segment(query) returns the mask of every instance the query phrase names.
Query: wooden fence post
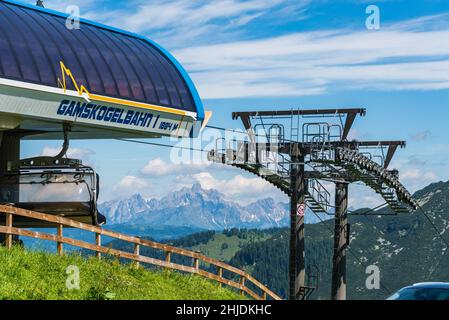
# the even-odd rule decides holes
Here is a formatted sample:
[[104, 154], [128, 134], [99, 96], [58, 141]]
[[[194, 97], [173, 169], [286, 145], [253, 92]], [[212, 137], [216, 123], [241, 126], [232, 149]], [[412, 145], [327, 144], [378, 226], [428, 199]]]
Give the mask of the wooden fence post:
[[264, 290], [263, 294], [262, 298], [264, 299], [262, 300], [267, 300], [267, 294]]
[[[240, 284], [243, 288], [245, 285], [245, 278], [246, 280], [245, 276], [242, 275], [240, 279]], [[243, 289], [241, 291], [241, 295], [245, 295], [243, 294], [245, 293]]]
[[[58, 255], [62, 256], [63, 254], [63, 243], [59, 241], [57, 243], [57, 251]], [[57, 232], [58, 237], [63, 237], [63, 225], [58, 223]]]
[[194, 260], [194, 268], [197, 270], [199, 270], [199, 259], [198, 258], [194, 258], [193, 262]]
[[[96, 233], [96, 244], [97, 246], [101, 246], [101, 235], [100, 233]], [[101, 252], [98, 252], [97, 250], [96, 255], [98, 259], [101, 259]]]
[[[134, 246], [134, 254], [138, 256], [140, 255], [140, 244], [135, 243]], [[136, 268], [139, 268], [140, 266], [140, 262], [138, 261], [136, 261]]]
[[[8, 228], [12, 228], [13, 224], [13, 214], [11, 213], [7, 213], [6, 216], [6, 227]], [[12, 248], [13, 240], [13, 236], [11, 233], [7, 233], [9, 234], [6, 234], [6, 245], [7, 249], [11, 249]], [[11, 231], [10, 229], [9, 231]]]
[[165, 261], [170, 263], [171, 261], [171, 252], [168, 252], [167, 250], [166, 254], [166, 258]]
[[[218, 275], [220, 279], [223, 277], [223, 269], [220, 267], [218, 267]], [[220, 282], [219, 281], [219, 285], [220, 289], [222, 287], [222, 283]]]

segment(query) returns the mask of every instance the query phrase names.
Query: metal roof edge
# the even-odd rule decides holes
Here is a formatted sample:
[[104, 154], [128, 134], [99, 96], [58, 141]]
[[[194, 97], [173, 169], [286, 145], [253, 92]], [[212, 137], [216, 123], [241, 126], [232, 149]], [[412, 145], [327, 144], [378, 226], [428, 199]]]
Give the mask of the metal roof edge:
[[[197, 114], [197, 119], [202, 122], [204, 120], [205, 116], [203, 104], [196, 87], [185, 69], [170, 52], [155, 42], [145, 37], [132, 32], [127, 31], [82, 18], [80, 18], [80, 22], [86, 24], [133, 37], [145, 41], [163, 54], [175, 67], [181, 75], [188, 87], [192, 96], [193, 102], [194, 102]], [[0, 1], [40, 12], [42, 12], [56, 16], [66, 18], [70, 16], [69, 14], [60, 12], [54, 10], [41, 7], [14, 0], [0, 0]]]

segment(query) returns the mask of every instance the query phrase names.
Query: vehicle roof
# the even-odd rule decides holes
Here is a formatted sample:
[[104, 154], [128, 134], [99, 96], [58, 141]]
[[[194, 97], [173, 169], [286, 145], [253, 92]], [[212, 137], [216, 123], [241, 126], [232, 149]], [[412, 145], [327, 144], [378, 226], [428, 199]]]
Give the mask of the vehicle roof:
[[445, 282], [423, 282], [421, 283], [417, 283], [407, 287], [403, 288], [404, 289], [424, 288], [430, 288], [445, 289], [449, 289], [449, 283]]

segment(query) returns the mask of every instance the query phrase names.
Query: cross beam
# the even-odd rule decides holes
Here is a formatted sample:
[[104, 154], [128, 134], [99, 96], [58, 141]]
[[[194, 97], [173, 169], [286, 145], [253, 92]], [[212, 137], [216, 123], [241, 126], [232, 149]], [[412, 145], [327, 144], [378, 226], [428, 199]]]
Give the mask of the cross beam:
[[237, 112], [233, 112], [232, 115], [233, 120], [243, 116], [248, 117], [271, 116], [284, 116], [299, 115], [303, 116], [322, 115], [334, 115], [355, 114], [359, 114], [363, 117], [366, 113], [366, 108], [344, 108], [340, 109], [336, 109], [313, 109], [283, 110], [261, 111], [253, 111]]
[[366, 108], [349, 108], [347, 109], [323, 109], [291, 110], [258, 111], [238, 112], [232, 112], [232, 119], [235, 120], [239, 118], [241, 119], [246, 130], [252, 129], [251, 117], [275, 117], [298, 116], [320, 116], [324, 117], [337, 116], [347, 116], [345, 125], [343, 129], [343, 136], [345, 140], [357, 115], [364, 116], [366, 115]]

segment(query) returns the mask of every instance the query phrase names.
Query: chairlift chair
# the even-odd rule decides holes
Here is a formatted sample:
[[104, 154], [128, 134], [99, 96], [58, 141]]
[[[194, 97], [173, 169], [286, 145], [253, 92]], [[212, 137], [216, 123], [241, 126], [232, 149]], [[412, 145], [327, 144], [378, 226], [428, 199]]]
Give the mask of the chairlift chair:
[[[81, 160], [67, 158], [66, 154], [69, 148], [69, 134], [72, 125], [63, 122], [63, 135], [64, 141], [61, 151], [55, 157], [35, 157], [21, 160], [11, 164], [7, 171], [0, 178], [0, 203], [14, 206], [19, 208], [68, 218], [78, 222], [99, 226], [106, 224], [106, 218], [98, 212], [97, 202], [99, 194], [99, 177], [92, 167], [83, 165]], [[53, 224], [24, 217], [14, 217], [13, 226], [21, 228], [36, 228], [57, 227]], [[5, 217], [0, 215], [0, 223], [4, 223]]]
[[[0, 203], [14, 206], [20, 208], [57, 216], [65, 217], [78, 222], [99, 226], [106, 222], [106, 218], [98, 212], [97, 204], [99, 193], [99, 177], [92, 167], [84, 165], [80, 160], [57, 157], [37, 157], [21, 160], [0, 178]], [[56, 227], [53, 224], [18, 216], [13, 220], [14, 227], [27, 228], [37, 228]], [[0, 217], [0, 223], [4, 223], [5, 217]]]

